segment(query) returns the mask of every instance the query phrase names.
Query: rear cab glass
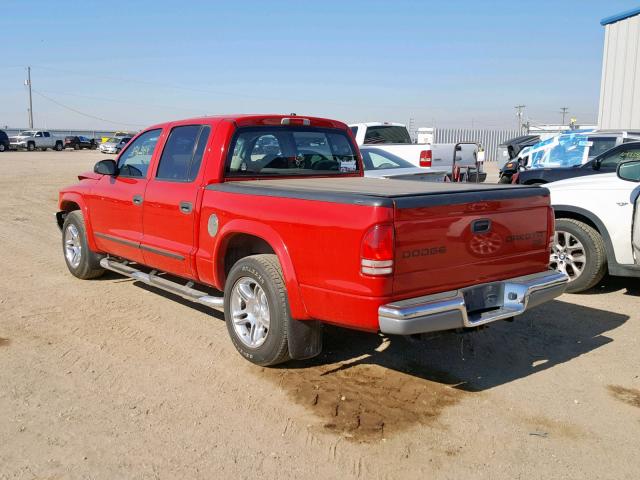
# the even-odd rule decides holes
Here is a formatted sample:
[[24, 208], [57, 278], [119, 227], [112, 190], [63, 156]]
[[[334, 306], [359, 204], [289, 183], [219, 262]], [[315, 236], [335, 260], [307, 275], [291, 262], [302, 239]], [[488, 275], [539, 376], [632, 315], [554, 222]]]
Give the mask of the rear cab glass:
[[411, 139], [406, 128], [402, 126], [386, 125], [381, 126], [369, 126], [366, 131], [364, 140], [364, 144], [412, 144]]
[[289, 126], [279, 127], [253, 127], [239, 128], [234, 135], [226, 162], [225, 171], [226, 177], [325, 176], [329, 175], [356, 174], [360, 171], [360, 165], [357, 159], [357, 152], [346, 131], [337, 129]]

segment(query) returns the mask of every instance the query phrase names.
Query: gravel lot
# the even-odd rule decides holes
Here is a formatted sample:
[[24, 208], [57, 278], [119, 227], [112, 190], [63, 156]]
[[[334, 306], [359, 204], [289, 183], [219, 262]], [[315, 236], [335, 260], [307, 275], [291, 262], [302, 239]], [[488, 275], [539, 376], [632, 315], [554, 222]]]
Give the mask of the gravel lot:
[[640, 471], [640, 326], [639, 280], [609, 279], [593, 293], [564, 296], [511, 322], [466, 335], [447, 334], [419, 341], [326, 329], [324, 355], [312, 361], [275, 369], [258, 368], [239, 358], [229, 340], [221, 316], [110, 273], [95, 281], [78, 281], [67, 272], [62, 256], [60, 234], [54, 220], [58, 190], [103, 157], [96, 152], [1, 153], [0, 286], [0, 479], [37, 479], [337, 478], [637, 479]]

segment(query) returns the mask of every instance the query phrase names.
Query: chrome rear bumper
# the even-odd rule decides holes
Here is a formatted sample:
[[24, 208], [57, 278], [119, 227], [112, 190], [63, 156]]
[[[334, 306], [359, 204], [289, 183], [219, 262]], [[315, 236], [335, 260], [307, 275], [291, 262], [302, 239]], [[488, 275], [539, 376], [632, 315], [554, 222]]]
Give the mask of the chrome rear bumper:
[[548, 271], [540, 273], [472, 286], [457, 290], [399, 301], [379, 307], [378, 316], [380, 331], [388, 334], [407, 335], [462, 328], [470, 328], [500, 320], [508, 319], [521, 314], [531, 308], [551, 300], [564, 292], [568, 279], [565, 274], [553, 271]]

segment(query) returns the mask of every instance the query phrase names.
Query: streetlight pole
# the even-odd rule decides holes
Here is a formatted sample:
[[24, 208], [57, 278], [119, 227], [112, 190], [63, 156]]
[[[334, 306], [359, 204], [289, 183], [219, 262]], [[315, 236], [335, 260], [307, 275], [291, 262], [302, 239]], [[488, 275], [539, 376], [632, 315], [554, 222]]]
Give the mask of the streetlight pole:
[[29, 114], [29, 128], [32, 129], [33, 127], [33, 116], [32, 97], [31, 74], [31, 68], [29, 65], [27, 68], [27, 80], [25, 81], [25, 85], [28, 86], [29, 98], [29, 106], [28, 110]]

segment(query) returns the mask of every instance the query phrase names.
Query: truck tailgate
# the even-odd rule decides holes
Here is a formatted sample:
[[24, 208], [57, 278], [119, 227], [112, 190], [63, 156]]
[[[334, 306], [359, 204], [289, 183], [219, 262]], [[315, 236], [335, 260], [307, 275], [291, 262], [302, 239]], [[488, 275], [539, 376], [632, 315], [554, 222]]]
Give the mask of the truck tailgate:
[[517, 189], [503, 189], [496, 186], [475, 191], [471, 188], [464, 191], [400, 198], [395, 201], [395, 227], [396, 243], [394, 287], [394, 295], [423, 294], [451, 290], [470, 285], [519, 276], [541, 271], [548, 260], [550, 210], [547, 189], [536, 187]]

